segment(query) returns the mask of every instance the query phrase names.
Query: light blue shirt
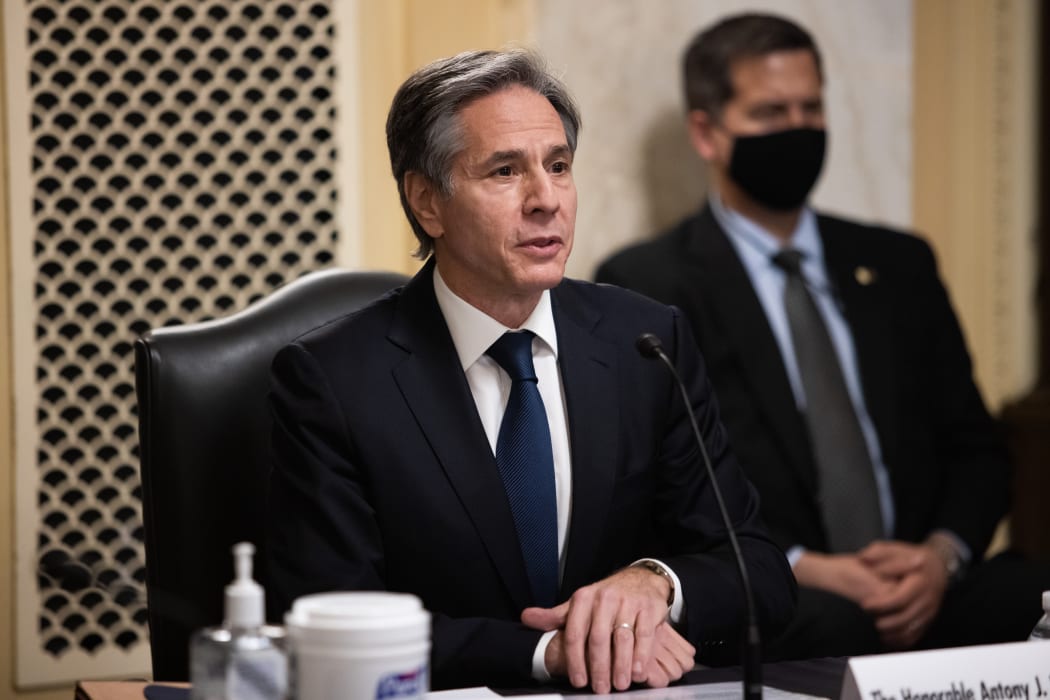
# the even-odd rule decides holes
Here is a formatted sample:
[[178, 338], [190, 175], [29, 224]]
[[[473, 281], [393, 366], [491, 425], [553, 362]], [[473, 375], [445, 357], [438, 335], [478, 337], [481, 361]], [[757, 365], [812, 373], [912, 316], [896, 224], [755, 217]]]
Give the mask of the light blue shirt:
[[[814, 299], [831, 337], [873, 466], [885, 536], [890, 537], [894, 530], [895, 514], [888, 472], [883, 460], [876, 430], [865, 405], [852, 335], [833, 285], [826, 272], [822, 243], [818, 231], [815, 214], [808, 207], [803, 210], [789, 245], [803, 254], [801, 266], [808, 290]], [[783, 300], [787, 274], [772, 262], [772, 258], [784, 247], [778, 238], [742, 215], [724, 206], [716, 193], [710, 196], [711, 208], [716, 219], [726, 233], [745, 269], [762, 306], [781, 353], [796, 403], [800, 411], [805, 410], [806, 402]], [[793, 567], [801, 556], [803, 549], [797, 546], [788, 550], [788, 558]]]

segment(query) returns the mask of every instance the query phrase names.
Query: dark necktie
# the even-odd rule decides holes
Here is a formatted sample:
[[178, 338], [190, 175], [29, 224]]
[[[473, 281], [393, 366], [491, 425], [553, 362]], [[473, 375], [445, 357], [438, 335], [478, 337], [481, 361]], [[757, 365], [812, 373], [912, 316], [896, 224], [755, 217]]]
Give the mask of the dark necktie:
[[775, 255], [772, 261], [787, 273], [783, 299], [805, 397], [805, 416], [817, 465], [820, 484], [819, 499], [832, 552], [853, 552], [884, 535], [873, 466], [836, 352], [822, 317], [807, 287], [800, 268], [802, 252], [786, 249]]
[[525, 332], [507, 332], [486, 351], [510, 376], [512, 383], [496, 446], [496, 460], [509, 501], [536, 606], [549, 607], [555, 604], [558, 587], [558, 546], [556, 498], [553, 457], [549, 427], [533, 364], [532, 349], [533, 333]]

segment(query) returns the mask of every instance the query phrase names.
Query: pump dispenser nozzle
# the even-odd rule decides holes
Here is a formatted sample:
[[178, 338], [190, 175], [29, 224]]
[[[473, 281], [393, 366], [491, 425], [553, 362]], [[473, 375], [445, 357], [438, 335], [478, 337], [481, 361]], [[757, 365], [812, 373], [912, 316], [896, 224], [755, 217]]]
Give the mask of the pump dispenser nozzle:
[[252, 558], [256, 549], [251, 543], [242, 542], [233, 546], [232, 550], [234, 558], [235, 580], [225, 588], [225, 626], [244, 628], [261, 626], [264, 622], [264, 595], [262, 587], [252, 579]]
[[230, 698], [257, 700], [284, 700], [288, 695], [288, 668], [285, 653], [285, 636], [282, 627], [265, 625], [263, 588], [252, 577], [254, 546], [246, 541], [232, 546], [235, 578], [225, 589], [225, 608], [223, 625], [201, 629], [192, 636], [190, 646], [190, 660], [191, 700], [206, 700]]

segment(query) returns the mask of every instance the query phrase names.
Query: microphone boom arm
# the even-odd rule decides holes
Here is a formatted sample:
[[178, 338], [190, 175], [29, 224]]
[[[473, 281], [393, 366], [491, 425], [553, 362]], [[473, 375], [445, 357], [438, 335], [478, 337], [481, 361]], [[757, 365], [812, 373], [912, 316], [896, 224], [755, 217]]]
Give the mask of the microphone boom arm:
[[702, 459], [704, 463], [733, 551], [745, 598], [747, 618], [744, 655], [742, 660], [744, 693], [745, 700], [762, 700], [761, 645], [757, 616], [750, 580], [739, 543], [723, 497], [685, 385], [673, 364], [663, 349], [661, 341], [654, 334], [646, 333], [638, 337], [636, 345], [640, 353], [646, 358], [659, 358], [671, 373], [680, 391]]

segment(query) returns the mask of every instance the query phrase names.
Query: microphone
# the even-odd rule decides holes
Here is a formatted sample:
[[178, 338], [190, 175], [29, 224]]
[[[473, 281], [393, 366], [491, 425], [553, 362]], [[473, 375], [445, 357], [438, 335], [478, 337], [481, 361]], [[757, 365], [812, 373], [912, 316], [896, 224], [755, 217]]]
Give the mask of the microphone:
[[644, 333], [636, 339], [636, 348], [643, 357], [651, 359], [659, 358], [670, 371], [680, 390], [703, 461], [733, 550], [745, 598], [747, 616], [743, 660], [743, 688], [745, 700], [762, 700], [761, 643], [754, 600], [749, 578], [739, 543], [722, 495], [685, 386], [674, 365], [663, 350], [661, 339], [651, 333]]

